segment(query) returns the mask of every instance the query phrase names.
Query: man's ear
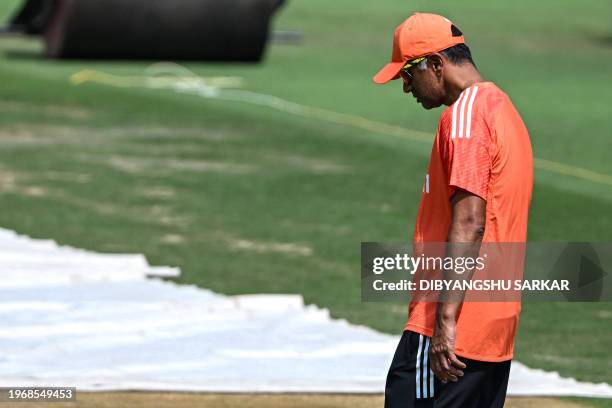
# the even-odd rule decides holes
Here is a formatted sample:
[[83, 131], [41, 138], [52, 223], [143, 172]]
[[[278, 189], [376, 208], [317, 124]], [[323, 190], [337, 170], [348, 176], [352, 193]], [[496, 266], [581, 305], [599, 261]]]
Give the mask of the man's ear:
[[438, 77], [441, 76], [442, 72], [445, 62], [443, 58], [439, 53], [436, 53], [429, 56], [428, 59], [432, 68], [433, 68], [434, 72]]

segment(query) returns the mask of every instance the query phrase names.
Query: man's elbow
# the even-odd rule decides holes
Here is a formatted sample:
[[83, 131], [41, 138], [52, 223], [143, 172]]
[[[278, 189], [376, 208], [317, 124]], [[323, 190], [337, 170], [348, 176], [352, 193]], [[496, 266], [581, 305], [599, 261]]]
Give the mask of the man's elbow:
[[453, 224], [455, 224], [455, 230], [462, 231], [462, 235], [467, 238], [478, 239], [482, 239], [484, 236], [486, 224], [486, 220], [485, 217], [478, 214], [465, 214], [465, 215], [455, 218]]
[[486, 219], [486, 201], [478, 196], [463, 190], [459, 190], [452, 198], [452, 222], [449, 237], [452, 240], [472, 242], [484, 238]]

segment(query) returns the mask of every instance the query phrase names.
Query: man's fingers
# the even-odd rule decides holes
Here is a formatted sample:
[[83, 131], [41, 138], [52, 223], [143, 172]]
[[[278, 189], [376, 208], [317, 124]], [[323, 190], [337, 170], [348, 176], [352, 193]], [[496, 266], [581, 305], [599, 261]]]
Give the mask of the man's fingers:
[[451, 360], [448, 360], [448, 367], [447, 372], [453, 375], [458, 377], [462, 377], [464, 374], [462, 370], [458, 368], [457, 368], [453, 365]]
[[447, 378], [451, 381], [453, 382], [457, 382], [458, 381], [458, 377], [447, 372], [446, 377]]
[[453, 360], [450, 359], [451, 356], [465, 368], [465, 364], [458, 360], [454, 354], [448, 351], [443, 351], [436, 353], [431, 353], [430, 358], [432, 369], [437, 377], [443, 382], [450, 381], [456, 382], [459, 378], [463, 376], [464, 372], [453, 365]]
[[430, 364], [431, 368], [435, 375], [439, 377], [440, 375], [440, 368], [438, 363], [437, 358], [435, 354], [431, 354], [430, 357]]
[[451, 381], [455, 382], [459, 379], [457, 375], [451, 371], [452, 368], [447, 359], [444, 352], [435, 353], [430, 356], [430, 360], [432, 363], [432, 370], [437, 377], [444, 383]]
[[447, 375], [452, 379], [454, 376], [456, 382], [456, 377], [462, 377], [464, 374], [462, 370], [457, 367], [464, 368], [467, 366], [458, 359], [454, 353], [448, 350], [445, 356], [444, 355], [444, 360], [447, 361], [446, 368]]
[[460, 370], [456, 368], [451, 365], [448, 371], [446, 372], [449, 373], [449, 374], [457, 377], [461, 377], [464, 375], [463, 371]]
[[450, 366], [445, 352], [439, 352], [441, 353], [436, 353], [436, 356], [439, 363], [442, 371], [447, 372], [449, 371]]
[[466, 364], [459, 360], [453, 352], [449, 352], [447, 356], [453, 366], [457, 368], [462, 369], [466, 368]]
[[430, 352], [430, 362], [432, 370], [437, 377], [444, 383], [451, 381], [455, 382], [464, 375], [463, 371], [460, 369], [466, 368], [466, 364], [459, 360], [453, 352], [449, 350], [444, 349]]
[[448, 382], [446, 376], [439, 363], [439, 359], [437, 354], [432, 353], [430, 356], [430, 360], [431, 368], [434, 373], [434, 375], [440, 379], [443, 383], [444, 383]]

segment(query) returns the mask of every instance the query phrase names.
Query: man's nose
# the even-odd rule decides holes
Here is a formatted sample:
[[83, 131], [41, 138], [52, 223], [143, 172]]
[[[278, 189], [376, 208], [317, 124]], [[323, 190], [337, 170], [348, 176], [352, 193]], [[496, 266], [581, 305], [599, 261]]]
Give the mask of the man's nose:
[[403, 81], [403, 91], [406, 93], [411, 93], [412, 87], [410, 82]]

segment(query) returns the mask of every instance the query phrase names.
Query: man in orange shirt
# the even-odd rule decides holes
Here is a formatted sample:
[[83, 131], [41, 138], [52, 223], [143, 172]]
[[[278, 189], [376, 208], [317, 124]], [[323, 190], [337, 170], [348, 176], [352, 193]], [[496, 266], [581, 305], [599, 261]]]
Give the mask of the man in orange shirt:
[[[392, 59], [373, 79], [378, 84], [401, 78], [404, 92], [411, 93], [426, 110], [447, 105], [441, 116], [422, 193], [413, 239], [415, 243], [448, 242], [451, 249], [454, 243], [472, 243], [478, 248], [481, 242], [499, 242], [525, 243], [527, 233], [527, 221], [533, 182], [533, 163], [530, 139], [524, 123], [507, 95], [492, 83], [484, 80], [476, 68], [461, 31], [449, 20], [439, 15], [415, 13], [396, 28], [394, 37]], [[388, 374], [385, 396], [385, 407], [503, 407], [520, 311], [520, 302], [464, 302], [452, 299], [433, 302], [414, 300], [410, 303], [408, 320]]]

